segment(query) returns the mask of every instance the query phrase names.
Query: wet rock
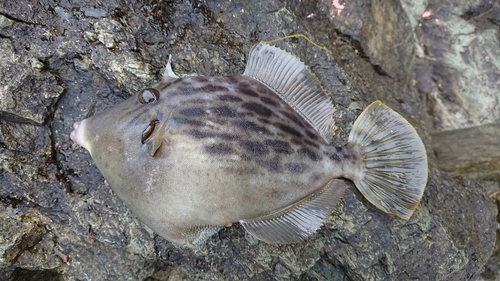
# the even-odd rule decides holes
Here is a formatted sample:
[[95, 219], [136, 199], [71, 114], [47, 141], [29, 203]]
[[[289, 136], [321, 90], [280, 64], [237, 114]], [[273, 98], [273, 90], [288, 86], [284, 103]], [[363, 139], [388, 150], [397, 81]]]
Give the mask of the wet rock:
[[[283, 2], [277, 1], [175, 1], [168, 3], [153, 1], [76, 1], [55, 3], [24, 0], [19, 2], [0, 3], [0, 55], [9, 63], [0, 65], [1, 80], [29, 86], [0, 96], [0, 156], [1, 279], [23, 280], [19, 276], [63, 276], [68, 280], [159, 280], [206, 279], [281, 280], [399, 280], [404, 279], [457, 280], [478, 278], [493, 249], [497, 224], [495, 220], [496, 210], [485, 189], [472, 180], [451, 175], [440, 170], [433, 154], [429, 154], [430, 170], [429, 182], [423, 200], [410, 220], [404, 221], [384, 214], [367, 202], [351, 183], [342, 201], [318, 232], [304, 242], [287, 245], [269, 245], [254, 239], [237, 224], [214, 235], [200, 251], [177, 248], [145, 227], [113, 193], [93, 163], [88, 153], [68, 140], [73, 123], [122, 101], [141, 88], [154, 83], [160, 78], [169, 54], [173, 54], [173, 68], [178, 74], [233, 75], [243, 72], [248, 51], [255, 43], [294, 33], [304, 33], [332, 53], [316, 48], [300, 38], [279, 42], [279, 46], [300, 57], [318, 76], [338, 107], [335, 145], [345, 144], [350, 127], [362, 108], [375, 99], [381, 99], [410, 120], [421, 135], [430, 153], [433, 146], [432, 134], [447, 108], [433, 110], [437, 102], [428, 102], [439, 89], [436, 76], [445, 81], [470, 78], [450, 67], [440, 73], [439, 63], [425, 49], [439, 49], [443, 41], [452, 42], [452, 32], [435, 38], [421, 30], [431, 28], [435, 33], [442, 27], [431, 19], [421, 18], [422, 13], [434, 7], [442, 22], [446, 13], [460, 14], [457, 9], [447, 11], [444, 4], [392, 1], [376, 4], [360, 0], [348, 3], [300, 1]], [[476, 27], [470, 34], [492, 29], [480, 16], [489, 11], [478, 4], [469, 11]], [[490, 63], [499, 60], [499, 55], [492, 50]], [[495, 85], [485, 83], [483, 87], [495, 90]]]
[[31, 280], [48, 281], [62, 281], [64, 280], [63, 276], [56, 271], [50, 270], [45, 271], [41, 270], [31, 270], [19, 268], [17, 268], [13, 273], [8, 280], [9, 281], [27, 281]]
[[0, 59], [2, 63], [0, 67], [0, 97], [0, 118], [11, 121], [20, 123], [43, 124], [51, 115], [63, 89], [58, 83], [56, 77], [48, 71], [44, 71], [45, 64], [37, 58], [23, 53], [16, 53], [10, 39], [0, 38]]
[[495, 180], [500, 181], [500, 144], [499, 140], [500, 132], [500, 123], [496, 124], [485, 124], [480, 126], [434, 133], [432, 136], [433, 140], [433, 150], [438, 160], [438, 165], [443, 170], [458, 175], [466, 175], [471, 178]]

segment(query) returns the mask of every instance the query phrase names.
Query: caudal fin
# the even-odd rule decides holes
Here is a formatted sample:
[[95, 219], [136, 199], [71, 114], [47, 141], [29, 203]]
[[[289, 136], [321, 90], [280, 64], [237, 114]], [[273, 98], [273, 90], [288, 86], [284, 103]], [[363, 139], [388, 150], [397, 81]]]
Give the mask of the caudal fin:
[[349, 142], [361, 145], [365, 156], [366, 174], [354, 183], [367, 200], [385, 212], [396, 215], [404, 219], [409, 219], [421, 200], [427, 181], [427, 158], [424, 146], [419, 136], [411, 124], [397, 113], [379, 101], [375, 101], [364, 110], [355, 122], [349, 136]]

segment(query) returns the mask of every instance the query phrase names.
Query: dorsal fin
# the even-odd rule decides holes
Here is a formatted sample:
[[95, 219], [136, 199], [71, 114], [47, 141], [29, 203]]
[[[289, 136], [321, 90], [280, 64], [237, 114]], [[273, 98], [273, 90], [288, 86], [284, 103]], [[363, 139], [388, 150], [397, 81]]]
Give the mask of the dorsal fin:
[[173, 72], [171, 64], [172, 55], [169, 55], [168, 60], [166, 65], [165, 70], [163, 74], [163, 80], [173, 79], [177, 79], [180, 77]]
[[294, 56], [276, 47], [262, 43], [258, 43], [250, 52], [246, 68], [243, 74], [253, 78], [266, 85], [271, 89], [303, 117], [311, 126], [317, 130], [328, 144], [333, 136], [333, 125], [334, 127], [333, 114], [335, 111], [330, 99], [321, 86], [319, 81], [301, 61]]

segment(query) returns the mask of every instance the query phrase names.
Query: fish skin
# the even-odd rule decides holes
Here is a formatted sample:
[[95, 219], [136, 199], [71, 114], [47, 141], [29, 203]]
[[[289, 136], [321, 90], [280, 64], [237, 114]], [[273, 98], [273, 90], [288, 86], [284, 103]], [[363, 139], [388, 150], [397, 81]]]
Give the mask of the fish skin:
[[[155, 231], [173, 242], [186, 244], [185, 235], [197, 227], [206, 226], [220, 227], [242, 219], [255, 217], [298, 201], [324, 186], [334, 178], [345, 177], [352, 178], [363, 167], [362, 158], [359, 153], [349, 147], [337, 148], [331, 146], [292, 108], [264, 84], [245, 76], [227, 77], [188, 77], [176, 79], [166, 79], [154, 87], [160, 94], [159, 100], [152, 104], [141, 104], [138, 100], [138, 93], [122, 103], [95, 115], [85, 120], [87, 147], [99, 169], [117, 194], [138, 216]], [[154, 156], [150, 157], [140, 140], [142, 133], [152, 120], [163, 120], [172, 111], [166, 130], [163, 135], [164, 142]]]
[[335, 108], [317, 79], [306, 66], [292, 55], [278, 48], [260, 42], [251, 50], [244, 75], [227, 77], [178, 77], [172, 71], [169, 58], [163, 80], [152, 88], [145, 89], [121, 104], [76, 123], [70, 137], [89, 151], [99, 169], [117, 194], [139, 218], [159, 234], [176, 244], [198, 248], [212, 235], [237, 220], [252, 236], [269, 243], [290, 243], [305, 239], [317, 230], [342, 197], [347, 187], [342, 178], [351, 179], [365, 198], [380, 210], [406, 220], [410, 218], [421, 200], [427, 183], [428, 167], [425, 147], [414, 127], [400, 115], [379, 101], [375, 101], [366, 107], [353, 124], [347, 144], [339, 149], [328, 145], [334, 133], [335, 123], [333, 116]]

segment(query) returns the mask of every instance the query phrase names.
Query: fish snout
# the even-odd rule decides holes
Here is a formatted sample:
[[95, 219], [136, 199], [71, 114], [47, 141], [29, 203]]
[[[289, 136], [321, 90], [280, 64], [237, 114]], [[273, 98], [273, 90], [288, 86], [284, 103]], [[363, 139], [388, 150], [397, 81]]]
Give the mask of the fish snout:
[[83, 121], [78, 121], [73, 124], [73, 130], [70, 135], [70, 139], [74, 142], [87, 149], [88, 149], [85, 145], [84, 134], [84, 130], [85, 120], [81, 120]]

